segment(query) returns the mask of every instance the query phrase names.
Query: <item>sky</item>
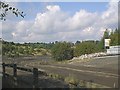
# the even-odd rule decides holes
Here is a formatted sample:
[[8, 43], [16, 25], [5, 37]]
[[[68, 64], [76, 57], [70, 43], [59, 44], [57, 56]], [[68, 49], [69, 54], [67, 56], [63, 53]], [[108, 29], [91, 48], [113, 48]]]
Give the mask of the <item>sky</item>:
[[6, 21], [2, 21], [2, 36], [1, 36], [4, 40], [22, 43], [23, 42], [48, 42], [61, 41], [65, 41], [76, 42], [77, 40], [81, 41], [82, 40], [100, 40], [105, 30], [108, 29], [110, 32], [118, 27], [118, 3], [116, 2], [112, 2], [113, 0], [108, 1], [110, 2], [16, 2], [8, 3], [12, 6], [17, 8], [22, 11], [26, 14], [25, 18], [17, 17], [16, 17], [10, 13], [8, 15], [6, 18], [7, 19]]

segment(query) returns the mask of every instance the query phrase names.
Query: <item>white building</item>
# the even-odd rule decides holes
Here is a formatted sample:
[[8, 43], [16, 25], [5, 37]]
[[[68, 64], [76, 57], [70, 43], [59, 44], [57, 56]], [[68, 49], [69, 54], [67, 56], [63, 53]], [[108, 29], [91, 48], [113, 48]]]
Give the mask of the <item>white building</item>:
[[108, 48], [107, 50], [107, 54], [114, 54], [112, 55], [116, 54], [120, 54], [120, 46], [110, 46], [109, 50]]

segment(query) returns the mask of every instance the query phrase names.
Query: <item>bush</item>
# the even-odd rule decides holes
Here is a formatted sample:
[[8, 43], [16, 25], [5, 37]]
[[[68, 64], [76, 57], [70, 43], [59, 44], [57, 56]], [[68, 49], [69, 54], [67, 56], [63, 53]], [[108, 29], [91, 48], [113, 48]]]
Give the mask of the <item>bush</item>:
[[73, 76], [69, 76], [65, 78], [65, 82], [76, 86], [79, 84], [79, 81], [75, 78]]
[[52, 49], [51, 52], [53, 56], [54, 59], [55, 57], [55, 60], [62, 61], [62, 60], [66, 60], [67, 59], [68, 60], [73, 58], [73, 49], [71, 48], [71, 44], [69, 43], [63, 42], [59, 42], [55, 44]]
[[61, 75], [53, 73], [49, 73], [51, 74], [48, 74], [48, 76], [54, 79], [64, 80], [63, 79], [63, 77]]
[[78, 56], [86, 54], [94, 53], [99, 51], [99, 49], [96, 43], [94, 42], [83, 42], [81, 43], [76, 45], [74, 51], [74, 56]]

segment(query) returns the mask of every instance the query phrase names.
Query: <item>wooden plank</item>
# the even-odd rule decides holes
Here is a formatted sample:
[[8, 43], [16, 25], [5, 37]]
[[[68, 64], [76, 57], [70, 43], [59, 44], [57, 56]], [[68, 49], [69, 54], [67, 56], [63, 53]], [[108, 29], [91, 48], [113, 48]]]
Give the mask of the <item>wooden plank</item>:
[[31, 69], [21, 67], [17, 67], [17, 69], [24, 71], [31, 72], [33, 72], [33, 70]]
[[[33, 70], [28, 68], [18, 67], [17, 68], [17, 69], [30, 72], [33, 72]], [[5, 64], [4, 62], [4, 66], [7, 67], [14, 67], [14, 64]]]
[[2, 64], [3, 72], [3, 77], [5, 77], [5, 63]]
[[13, 64], [5, 64], [5, 66], [9, 67], [13, 67]]
[[47, 76], [47, 73], [42, 71], [38, 71], [39, 76], [40, 75], [43, 75]]
[[17, 77], [17, 65], [15, 63], [13, 66], [13, 76], [16, 77]]
[[[33, 84], [32, 82], [33, 88], [38, 88], [38, 75], [47, 75], [47, 73], [42, 71], [38, 71], [38, 68], [28, 69], [30, 68], [17, 67], [17, 65], [15, 64], [7, 64], [3, 63], [2, 66], [3, 64], [3, 71], [5, 75], [5, 67], [12, 67], [13, 69], [13, 81], [15, 85], [16, 88], [18, 86], [18, 82], [20, 81], [23, 81], [24, 84], [25, 82], [26, 81], [21, 80], [17, 78], [17, 69], [23, 71], [31, 72], [33, 75]], [[6, 76], [9, 77], [9, 74]], [[26, 82], [26, 83], [27, 83], [28, 82]], [[18, 80], [19, 80], [19, 81], [18, 81]], [[21, 82], [21, 83], [22, 83], [22, 82]]]

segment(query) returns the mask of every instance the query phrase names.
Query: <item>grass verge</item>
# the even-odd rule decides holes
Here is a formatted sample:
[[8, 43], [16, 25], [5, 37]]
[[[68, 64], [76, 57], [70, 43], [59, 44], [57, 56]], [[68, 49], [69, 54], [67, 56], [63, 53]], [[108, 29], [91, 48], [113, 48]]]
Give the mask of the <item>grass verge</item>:
[[67, 77], [59, 75], [60, 74], [50, 73], [47, 75], [51, 78], [61, 80], [70, 85], [68, 86], [71, 88], [111, 88], [100, 84], [97, 84], [92, 81], [80, 80], [79, 80], [72, 75], [67, 76]]

